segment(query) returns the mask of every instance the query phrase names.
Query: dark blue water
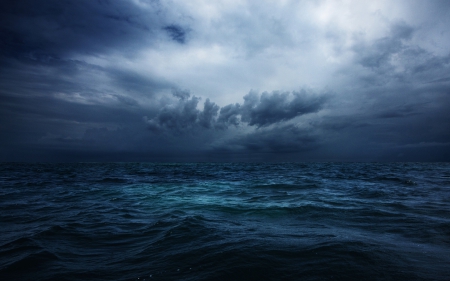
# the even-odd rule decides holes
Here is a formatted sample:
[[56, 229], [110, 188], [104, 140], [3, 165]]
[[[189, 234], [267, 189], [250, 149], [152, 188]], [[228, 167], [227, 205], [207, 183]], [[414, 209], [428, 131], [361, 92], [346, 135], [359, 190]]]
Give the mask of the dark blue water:
[[75, 164], [0, 164], [0, 280], [450, 280], [450, 163], [396, 163], [392, 164], [330, 163], [294, 164], [212, 164], [79, 163]]

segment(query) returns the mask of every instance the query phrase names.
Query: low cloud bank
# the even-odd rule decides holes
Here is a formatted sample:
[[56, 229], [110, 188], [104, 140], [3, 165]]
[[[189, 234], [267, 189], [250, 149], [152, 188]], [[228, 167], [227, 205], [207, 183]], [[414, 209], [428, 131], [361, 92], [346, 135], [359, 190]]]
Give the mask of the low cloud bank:
[[255, 126], [259, 128], [290, 120], [303, 115], [320, 111], [329, 98], [329, 94], [319, 94], [303, 89], [299, 91], [287, 92], [281, 92], [275, 91], [271, 93], [265, 92], [261, 94], [252, 91], [243, 97], [245, 103], [241, 104], [237, 103], [227, 105], [221, 108], [216, 104], [208, 99], [206, 99], [203, 105], [203, 110], [196, 109], [201, 99], [198, 97], [190, 95], [189, 91], [176, 89], [172, 93], [177, 100], [175, 103], [170, 103], [164, 104], [157, 114], [153, 118], [143, 117], [149, 129], [154, 132], [173, 131], [171, 132], [180, 133], [199, 128], [208, 129], [226, 129], [230, 126], [238, 126], [242, 125]]

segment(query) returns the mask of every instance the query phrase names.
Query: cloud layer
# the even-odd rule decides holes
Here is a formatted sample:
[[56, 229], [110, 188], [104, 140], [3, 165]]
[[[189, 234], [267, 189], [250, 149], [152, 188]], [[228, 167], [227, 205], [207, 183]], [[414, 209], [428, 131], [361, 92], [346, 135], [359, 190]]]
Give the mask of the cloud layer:
[[145, 0], [92, 1], [83, 0], [47, 1], [38, 4], [30, 0], [0, 2], [0, 160], [6, 161], [330, 161], [450, 161], [450, 32], [450, 4], [446, 1], [287, 1], [264, 3], [253, 1], [165, 1]]
[[178, 102], [163, 104], [156, 116], [150, 119], [146, 115], [144, 118], [150, 130], [156, 132], [167, 131], [171, 133], [178, 133], [191, 131], [196, 128], [207, 129], [226, 129], [231, 125], [237, 126], [241, 125], [254, 126], [258, 128], [280, 123], [310, 113], [318, 112], [322, 107], [328, 98], [326, 95], [308, 94], [306, 90], [291, 93], [287, 92], [282, 93], [276, 92], [270, 93], [264, 92], [260, 95], [252, 91], [243, 97], [244, 101], [242, 105], [238, 103], [227, 105], [221, 108], [213, 102], [208, 99], [204, 102], [203, 110], [197, 109], [200, 98], [194, 96], [190, 97], [189, 91], [176, 89], [171, 93], [174, 97], [178, 98]]

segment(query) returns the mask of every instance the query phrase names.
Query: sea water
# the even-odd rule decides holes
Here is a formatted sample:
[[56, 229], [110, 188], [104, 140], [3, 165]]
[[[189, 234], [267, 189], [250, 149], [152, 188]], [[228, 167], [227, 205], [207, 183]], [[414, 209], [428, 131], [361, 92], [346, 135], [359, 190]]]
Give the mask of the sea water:
[[2, 163], [0, 167], [0, 280], [450, 280], [450, 163], [292, 163], [270, 164], [226, 163], [157, 164], [153, 163], [110, 163], [34, 164]]

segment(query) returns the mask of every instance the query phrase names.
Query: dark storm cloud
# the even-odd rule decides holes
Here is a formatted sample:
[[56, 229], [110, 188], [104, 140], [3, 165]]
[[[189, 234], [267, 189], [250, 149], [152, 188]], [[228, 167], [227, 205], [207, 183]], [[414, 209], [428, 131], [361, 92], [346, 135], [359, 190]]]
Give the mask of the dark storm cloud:
[[[3, 90], [13, 89], [18, 95], [33, 91], [33, 95], [47, 95], [58, 91], [67, 93], [92, 91], [99, 88], [99, 78], [106, 75], [110, 78], [112, 83], [126, 91], [143, 94], [152, 94], [159, 90], [174, 87], [169, 82], [140, 74], [135, 71], [91, 64], [73, 57], [80, 56], [97, 56], [104, 57], [110, 53], [132, 56], [138, 51], [149, 46], [162, 38], [159, 34], [163, 34], [162, 28], [167, 25], [165, 15], [158, 1], [145, 1], [146, 8], [142, 8], [130, 1], [104, 1], [74, 0], [62, 1], [51, 0], [38, 2], [29, 0], [20, 0], [16, 1], [0, 1], [0, 77]], [[132, 97], [127, 98], [122, 94], [116, 94], [119, 100], [127, 104], [136, 104]], [[181, 29], [181, 25], [175, 25]]]
[[187, 31], [182, 27], [178, 25], [169, 25], [163, 28], [173, 40], [181, 44], [184, 44], [186, 40], [186, 35]]
[[271, 93], [263, 92], [260, 97], [255, 93], [252, 92], [245, 96], [244, 97], [244, 103], [242, 106], [242, 121], [247, 122], [250, 126], [255, 125], [259, 127], [269, 125], [283, 121], [289, 120], [305, 114], [317, 112], [322, 108], [327, 99], [327, 95], [316, 95], [309, 93], [305, 90], [300, 90], [302, 91], [289, 93], [289, 92], [282, 93], [276, 92]]
[[36, 114], [36, 122], [39, 123], [39, 118], [70, 119], [74, 121], [89, 120], [96, 122], [102, 115], [104, 120], [110, 117], [112, 122], [119, 121], [122, 114], [117, 114], [117, 111], [125, 112], [129, 111], [119, 105], [137, 106], [138, 102], [132, 97], [104, 90], [98, 89], [93, 77], [103, 74], [102, 69], [82, 62], [69, 60], [50, 63], [45, 65], [39, 64], [25, 66], [21, 63], [17, 63], [6, 69], [0, 69], [0, 78], [2, 85], [0, 92], [0, 98], [5, 101], [0, 107], [0, 109], [13, 115], [24, 114]]
[[[130, 93], [150, 96], [159, 90], [174, 87], [162, 79], [157, 80], [134, 71], [90, 64], [78, 59], [73, 59], [74, 56], [97, 55], [105, 56], [109, 53], [120, 53], [131, 57], [136, 51], [152, 45], [155, 41], [160, 40], [161, 28], [166, 25], [164, 16], [157, 1], [148, 1], [146, 10], [129, 1], [56, 1], [50, 0], [37, 3], [36, 1], [22, 0], [18, 1], [1, 1], [0, 8], [0, 76], [3, 90], [11, 90], [18, 94], [48, 95], [57, 92], [63, 92], [69, 94], [79, 93], [86, 94], [98, 91], [99, 85], [98, 80], [106, 75], [113, 84]], [[136, 105], [137, 101], [131, 97], [116, 93], [110, 93], [116, 96], [119, 101], [129, 105]]]
[[309, 124], [316, 129], [322, 140], [322, 151], [327, 151], [331, 155], [335, 154], [335, 159], [348, 159], [354, 161], [416, 161], [420, 159], [427, 161], [444, 161], [450, 154], [449, 146], [443, 145], [450, 142], [450, 113], [447, 108], [450, 103], [449, 85], [435, 84], [436, 85], [423, 84], [419, 87], [409, 84], [403, 85], [395, 84], [391, 86], [378, 87], [362, 95], [362, 100], [355, 102], [356, 107], [350, 106], [348, 111], [341, 111], [337, 114], [329, 114], [313, 120]]
[[[398, 1], [391, 3], [377, 2], [372, 5], [355, 5], [357, 1], [337, 4], [333, 1], [266, 3], [249, 1], [212, 4], [139, 0], [57, 0], [0, 1], [0, 153], [1, 159], [88, 159], [146, 159], [143, 155], [159, 155], [160, 159], [181, 154], [192, 160], [203, 153], [218, 153], [219, 158], [234, 153], [243, 159], [247, 154], [268, 156], [264, 159], [316, 159], [354, 159], [359, 161], [383, 159], [444, 159], [438, 155], [449, 155], [450, 131], [449, 91], [450, 55], [448, 48], [448, 5], [443, 2], [422, 2], [423, 12], [406, 2]], [[315, 92], [309, 87], [333, 89], [328, 92]], [[247, 90], [252, 88], [266, 90], [263, 94]], [[409, 158], [394, 158], [409, 153]], [[301, 87], [305, 90], [287, 92]], [[303, 158], [288, 157], [301, 154]]]
[[[208, 99], [205, 101], [203, 111], [197, 110], [197, 105], [200, 99], [194, 96], [191, 99], [189, 91], [185, 90], [174, 89], [172, 94], [178, 99], [177, 103], [164, 105], [157, 115], [151, 119], [145, 119], [148, 124], [150, 130], [157, 131], [165, 130], [168, 132], [172, 131], [176, 133], [182, 132], [186, 132], [199, 126], [208, 129], [212, 128], [221, 129], [227, 129], [230, 125], [238, 126], [241, 124], [246, 124], [250, 126], [263, 127], [289, 120], [310, 113], [318, 112], [322, 107], [329, 97], [325, 94], [319, 95], [302, 90], [298, 92], [284, 93], [274, 92], [270, 94], [265, 92], [260, 95], [254, 92], [251, 92], [243, 97], [244, 101], [243, 106], [237, 103], [228, 105], [221, 108]], [[220, 108], [220, 113], [218, 117], [217, 116]]]
[[[109, 55], [115, 55], [119, 60], [132, 57], [139, 51], [153, 46], [155, 42], [169, 39], [165, 37], [167, 22], [175, 23], [177, 19], [169, 19], [157, 1], [142, 2], [138, 5], [130, 1], [100, 1], [80, 0], [56, 1], [52, 0], [42, 1], [17, 0], [19, 1], [0, 1], [0, 106], [0, 137], [3, 148], [21, 154], [25, 146], [31, 150], [41, 150], [51, 154], [52, 149], [83, 150], [108, 148], [114, 150], [124, 146], [133, 151], [138, 143], [132, 136], [149, 136], [141, 122], [143, 116], [152, 110], [148, 103], [156, 92], [173, 87], [172, 83], [145, 75], [131, 68], [126, 69], [119, 66], [111, 66]], [[106, 64], [88, 61], [98, 59]], [[186, 30], [179, 24], [175, 25], [181, 29]], [[147, 102], [145, 110], [142, 101]], [[82, 138], [83, 133], [90, 138]]]
[[312, 130], [299, 128], [294, 125], [290, 124], [288, 125], [278, 126], [271, 128], [262, 128], [250, 133], [217, 143], [213, 145], [213, 151], [217, 151], [236, 153], [248, 152], [249, 153], [284, 153], [297, 152], [315, 149], [319, 144], [319, 139], [313, 134]]
[[230, 125], [238, 126], [240, 124], [241, 116], [241, 108], [240, 104], [236, 103], [237, 104], [230, 104], [221, 108], [220, 110], [220, 114], [217, 120], [217, 124], [218, 128], [225, 129]]
[[175, 103], [170, 103], [163, 106], [154, 118], [150, 119], [147, 117], [144, 118], [150, 130], [156, 132], [165, 132], [179, 134], [179, 133], [188, 132], [194, 129], [203, 128], [208, 129], [214, 127], [215, 118], [219, 112], [219, 107], [208, 99], [205, 102], [203, 111], [198, 110], [197, 108], [200, 98], [194, 96], [190, 97], [189, 91], [185, 90], [174, 89], [172, 93], [179, 100]]
[[189, 99], [190, 95], [190, 91], [186, 89], [182, 90], [177, 88], [173, 89], [172, 90], [172, 95], [180, 99], [181, 100], [185, 100]]
[[401, 118], [419, 114], [418, 110], [416, 109], [420, 108], [418, 107], [423, 108], [424, 105], [414, 105], [408, 104], [410, 105], [404, 105], [396, 106], [386, 109], [385, 109], [380, 112], [376, 114], [376, 117], [383, 118]]
[[2, 53], [8, 56], [44, 61], [53, 58], [60, 58], [74, 53], [93, 54], [113, 50], [117, 51], [119, 46], [121, 51], [130, 52], [138, 46], [152, 43], [155, 39], [155, 34], [163, 24], [162, 19], [158, 15], [158, 3], [153, 1], [153, 11], [143, 10], [128, 1], [93, 1], [87, 0], [67, 1], [49, 0], [36, 2], [32, 0], [20, 0], [18, 1], [3, 1], [0, 5], [0, 37]]
[[358, 60], [361, 65], [372, 69], [376, 69], [387, 65], [390, 61], [392, 55], [400, 52], [405, 49], [404, 41], [411, 39], [414, 29], [404, 23], [398, 23], [391, 26], [391, 32], [388, 36], [378, 39], [369, 46], [362, 42], [356, 45], [354, 48], [359, 57]]
[[[450, 59], [450, 54], [443, 56], [436, 55], [420, 47], [409, 42], [412, 38], [415, 32], [414, 28], [403, 23], [399, 23], [391, 25], [391, 31], [389, 35], [371, 42], [366, 42], [363, 40], [356, 44], [353, 48], [356, 54], [356, 59], [359, 64], [379, 74], [389, 74], [396, 79], [400, 78], [407, 79], [412, 76], [423, 75], [429, 79], [429, 75], [436, 75], [449, 67]], [[401, 67], [402, 71], [396, 71], [395, 67]]]
[[160, 131], [167, 130], [171, 131], [175, 133], [188, 131], [196, 126], [199, 112], [196, 108], [200, 98], [194, 97], [190, 98], [192, 99], [181, 100], [178, 104], [174, 105], [164, 106], [160, 111], [157, 116], [150, 120], [146, 119], [149, 129], [156, 132]]
[[200, 119], [198, 121], [200, 125], [201, 126], [208, 129], [214, 127], [214, 122], [219, 110], [219, 106], [212, 102], [208, 99], [207, 98], [204, 104], [204, 108], [203, 111], [199, 113], [198, 119]]

